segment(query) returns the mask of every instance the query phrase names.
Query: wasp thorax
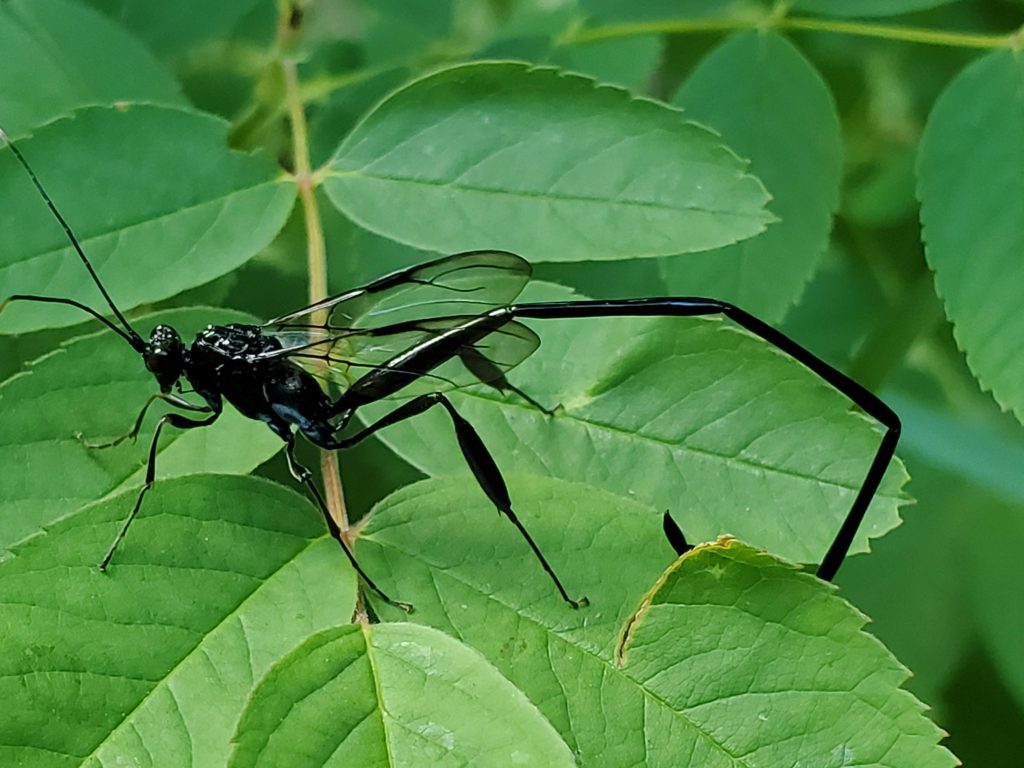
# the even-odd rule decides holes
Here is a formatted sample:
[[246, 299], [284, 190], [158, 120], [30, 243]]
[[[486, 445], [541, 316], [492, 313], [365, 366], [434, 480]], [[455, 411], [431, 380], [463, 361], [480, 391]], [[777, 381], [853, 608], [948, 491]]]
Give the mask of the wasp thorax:
[[153, 373], [158, 382], [162, 392], [168, 393], [183, 373], [185, 362], [185, 348], [180, 336], [176, 330], [166, 325], [158, 325], [153, 330], [144, 353], [145, 364], [148, 370]]

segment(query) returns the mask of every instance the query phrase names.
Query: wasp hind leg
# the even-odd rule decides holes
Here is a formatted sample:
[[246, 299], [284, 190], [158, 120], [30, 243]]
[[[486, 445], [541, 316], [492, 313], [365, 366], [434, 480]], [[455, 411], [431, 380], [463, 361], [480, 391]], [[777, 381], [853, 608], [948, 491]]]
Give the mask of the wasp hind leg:
[[285, 453], [288, 464], [289, 470], [293, 477], [304, 486], [317, 505], [323, 516], [332, 537], [338, 542], [357, 574], [368, 587], [385, 602], [408, 613], [413, 612], [413, 606], [409, 603], [393, 599], [380, 589], [357, 561], [354, 554], [345, 539], [341, 530], [331, 514], [327, 505], [315, 482], [311, 471], [299, 462], [294, 455], [295, 443], [294, 434], [289, 433]]
[[449, 416], [453, 424], [460, 449], [479, 486], [499, 510], [515, 525], [554, 584], [562, 598], [573, 608], [580, 608], [589, 604], [587, 598], [571, 599], [555, 572], [526, 528], [514, 513], [506, 483], [491, 454], [471, 424], [457, 412], [449, 400], [442, 393], [429, 393], [410, 400], [349, 438], [326, 440], [320, 432], [304, 432], [311, 441], [326, 449], [344, 449], [354, 445], [378, 431], [424, 412], [435, 405], [441, 405]]

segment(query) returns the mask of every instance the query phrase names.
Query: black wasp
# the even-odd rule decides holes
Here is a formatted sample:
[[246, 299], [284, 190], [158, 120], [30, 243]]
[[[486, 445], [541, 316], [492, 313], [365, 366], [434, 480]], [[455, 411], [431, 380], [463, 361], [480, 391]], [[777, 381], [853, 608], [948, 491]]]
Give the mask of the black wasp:
[[[455, 409], [442, 390], [469, 381], [512, 392], [544, 411], [543, 407], [512, 385], [504, 374], [538, 348], [539, 338], [519, 319], [723, 315], [788, 354], [839, 390], [887, 429], [854, 502], [816, 573], [831, 581], [842, 562], [893, 454], [900, 434], [900, 419], [880, 399], [769, 325], [729, 303], [710, 298], [678, 297], [512, 304], [532, 274], [529, 263], [517, 255], [499, 250], [472, 251], [447, 256], [399, 271], [257, 326], [240, 324], [207, 327], [187, 346], [174, 328], [158, 324], [147, 341], [137, 333], [112, 300], [73, 233], [17, 147], [0, 130], [0, 138], [12, 150], [61, 226], [117, 322], [88, 306], [69, 298], [13, 294], [0, 307], [15, 301], [67, 304], [86, 312], [123, 338], [141, 357], [161, 389], [144, 406], [130, 432], [107, 446], [137, 434], [148, 407], [157, 399], [192, 415], [170, 412], [159, 418], [150, 446], [144, 487], [99, 567], [105, 569], [154, 482], [159, 437], [166, 424], [184, 430], [210, 426], [222, 414], [225, 400], [247, 417], [262, 421], [283, 440], [290, 471], [316, 501], [329, 529], [366, 585], [386, 601], [407, 610], [412, 607], [385, 595], [355, 560], [308, 470], [294, 458], [296, 431], [324, 450], [349, 448], [377, 431], [440, 405], [452, 421], [460, 451], [484, 493], [521, 533], [564, 600], [576, 609], [587, 599], [573, 600], [515, 513], [502, 474], [477, 432]], [[386, 415], [347, 438], [340, 435], [360, 407], [400, 394], [409, 398]], [[665, 517], [665, 533], [680, 554], [690, 547], [669, 515]], [[181, 397], [183, 379], [205, 403], [199, 406]], [[331, 398], [317, 379], [326, 378], [340, 385], [341, 395]]]

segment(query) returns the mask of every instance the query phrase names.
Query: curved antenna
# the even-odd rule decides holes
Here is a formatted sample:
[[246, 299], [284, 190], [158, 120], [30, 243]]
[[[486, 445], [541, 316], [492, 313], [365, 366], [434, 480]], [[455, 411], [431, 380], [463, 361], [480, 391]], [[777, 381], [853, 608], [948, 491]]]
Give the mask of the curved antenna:
[[72, 245], [115, 316], [126, 330], [129, 342], [137, 350], [144, 349], [145, 343], [116, 306], [98, 276], [70, 227], [55, 205], [21, 152], [4, 131], [0, 127], [0, 142], [9, 147], [18, 161], [25, 170], [52, 213], [63, 229], [67, 237]]

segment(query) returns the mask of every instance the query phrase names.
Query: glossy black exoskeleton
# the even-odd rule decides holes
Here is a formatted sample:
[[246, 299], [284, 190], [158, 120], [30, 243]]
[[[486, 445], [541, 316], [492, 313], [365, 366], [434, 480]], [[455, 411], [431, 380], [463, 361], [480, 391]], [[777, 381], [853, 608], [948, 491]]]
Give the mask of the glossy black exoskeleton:
[[[149, 399], [128, 433], [105, 446], [137, 435], [148, 407], [158, 399], [195, 417], [172, 411], [159, 418], [150, 446], [145, 485], [100, 566], [105, 568], [154, 482], [158, 441], [166, 424], [181, 429], [201, 428], [216, 422], [226, 401], [246, 417], [265, 422], [285, 443], [289, 468], [317, 503], [332, 534], [368, 587], [389, 603], [408, 609], [410, 605], [389, 599], [361, 568], [333, 519], [310, 473], [294, 456], [296, 433], [325, 450], [346, 449], [379, 430], [441, 405], [454, 427], [460, 451], [484, 493], [521, 533], [566, 602], [579, 608], [587, 599], [572, 600], [533, 539], [514, 512], [505, 482], [492, 456], [472, 426], [459, 414], [442, 391], [448, 387], [477, 382], [517, 395], [541, 410], [545, 409], [510, 383], [504, 374], [534, 351], [540, 340], [520, 319], [723, 315], [806, 366], [887, 428], [850, 510], [817, 570], [820, 577], [831, 581], [842, 562], [893, 455], [900, 431], [899, 417], [881, 400], [774, 328], [733, 305], [712, 298], [678, 297], [512, 304], [530, 277], [531, 266], [519, 256], [503, 251], [473, 251], [451, 255], [405, 269], [258, 326], [239, 324], [206, 327], [188, 347], [174, 328], [160, 324], [145, 342], [114, 304], [73, 233], [18, 150], [0, 130], [0, 139], [8, 144], [46, 202], [114, 315], [116, 323], [89, 306], [68, 298], [18, 294], [8, 298], [0, 307], [15, 301], [69, 304], [91, 315], [129, 343], [156, 379], [160, 392]], [[360, 407], [396, 397], [407, 399], [357, 433], [343, 438], [342, 433]], [[665, 534], [680, 554], [691, 547], [672, 519], [665, 515]], [[180, 396], [183, 380], [204, 402], [198, 405]], [[334, 394], [320, 385], [322, 378], [339, 386]]]

